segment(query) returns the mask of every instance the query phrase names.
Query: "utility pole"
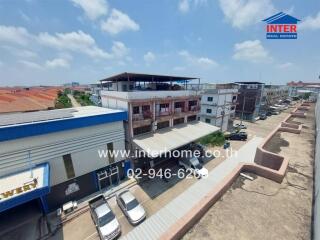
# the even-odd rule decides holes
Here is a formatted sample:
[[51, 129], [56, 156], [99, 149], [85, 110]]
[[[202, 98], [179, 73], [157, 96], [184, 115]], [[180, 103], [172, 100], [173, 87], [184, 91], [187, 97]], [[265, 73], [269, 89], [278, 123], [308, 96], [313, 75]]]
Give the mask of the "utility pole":
[[241, 123], [240, 124], [242, 125], [243, 118], [245, 103], [246, 99], [244, 95], [244, 99], [242, 109], [241, 119]]

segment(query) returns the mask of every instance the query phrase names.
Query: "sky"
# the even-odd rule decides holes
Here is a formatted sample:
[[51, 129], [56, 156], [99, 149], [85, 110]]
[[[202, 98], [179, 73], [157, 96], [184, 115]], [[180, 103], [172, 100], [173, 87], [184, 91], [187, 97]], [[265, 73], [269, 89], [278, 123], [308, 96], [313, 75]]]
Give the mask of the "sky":
[[[319, 81], [320, 67], [320, 0], [303, 1], [299, 0], [178, 0], [67, 0], [0, 0], [0, 86], [58, 85], [71, 82], [95, 83], [99, 80], [121, 72], [132, 72], [201, 77], [201, 82], [220, 83], [239, 81], [260, 81], [270, 84], [284, 84], [290, 81]], [[298, 40], [266, 40], [266, 25], [262, 20], [281, 11], [302, 20], [298, 25]]]

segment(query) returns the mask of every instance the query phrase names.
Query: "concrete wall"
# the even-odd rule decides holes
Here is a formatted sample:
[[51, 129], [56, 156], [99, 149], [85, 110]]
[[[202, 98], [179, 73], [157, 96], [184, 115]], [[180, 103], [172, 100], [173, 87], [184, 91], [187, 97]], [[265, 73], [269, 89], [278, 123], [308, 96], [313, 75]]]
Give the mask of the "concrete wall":
[[[62, 156], [66, 154], [71, 154], [73, 164], [76, 177], [83, 175], [108, 165], [108, 158], [99, 158], [98, 150], [106, 150], [107, 143], [113, 142], [114, 150], [120, 150], [125, 149], [124, 142], [124, 134], [123, 121], [109, 123], [89, 127], [66, 131], [62, 131], [54, 133], [24, 138], [2, 142], [0, 144], [0, 176], [16, 172], [20, 169], [26, 169], [34, 164], [38, 164], [44, 162], [49, 162], [51, 170], [50, 182], [51, 186], [61, 183], [68, 180]], [[122, 160], [120, 156], [114, 160]], [[31, 157], [29, 160], [29, 152]]]
[[319, 94], [318, 99], [316, 106], [316, 128], [317, 132], [316, 136], [315, 163], [315, 179], [314, 198], [314, 211], [313, 215], [314, 217], [313, 236], [315, 240], [320, 240], [320, 96]]

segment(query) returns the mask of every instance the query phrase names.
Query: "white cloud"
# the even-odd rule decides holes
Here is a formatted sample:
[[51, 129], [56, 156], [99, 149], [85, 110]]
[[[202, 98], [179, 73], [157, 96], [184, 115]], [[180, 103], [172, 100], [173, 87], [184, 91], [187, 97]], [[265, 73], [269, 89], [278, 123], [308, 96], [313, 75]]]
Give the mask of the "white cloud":
[[101, 28], [102, 30], [107, 32], [112, 35], [115, 35], [121, 32], [130, 30], [133, 31], [138, 31], [140, 28], [140, 26], [126, 14], [116, 9], [112, 9], [112, 10], [111, 14], [107, 20], [101, 22]]
[[71, 0], [75, 6], [82, 8], [88, 18], [92, 20], [95, 20], [102, 16], [107, 14], [108, 10], [108, 5], [106, 1], [104, 0]]
[[180, 0], [178, 4], [178, 8], [180, 12], [185, 13], [187, 13], [189, 11], [190, 7], [189, 0]]
[[217, 62], [212, 59], [205, 57], [198, 57], [194, 56], [187, 51], [185, 50], [183, 50], [179, 52], [179, 55], [183, 57], [190, 65], [193, 65], [198, 67], [207, 68], [215, 67], [219, 65]]
[[65, 59], [61, 58], [54, 58], [56, 59], [48, 60], [46, 61], [45, 66], [49, 68], [59, 68], [57, 67], [65, 68], [69, 68], [70, 66], [69, 62]]
[[276, 67], [280, 69], [285, 69], [290, 67], [293, 66], [293, 63], [289, 62], [285, 62], [287, 63], [280, 64], [279, 63]]
[[113, 58], [111, 54], [103, 50], [97, 46], [95, 40], [90, 35], [80, 31], [76, 32], [62, 33], [55, 33], [55, 35], [51, 35], [47, 32], [39, 34], [38, 39], [41, 44], [61, 50], [66, 50], [83, 53], [91, 57], [96, 58], [103, 58], [108, 59]]
[[145, 62], [146, 62], [147, 65], [149, 65], [154, 61], [156, 57], [155, 54], [150, 51], [148, 51], [143, 57]]
[[43, 70], [43, 67], [39, 64], [31, 61], [21, 60], [19, 62], [26, 67], [33, 69], [39, 70]]
[[266, 17], [270, 16], [276, 12], [275, 8], [270, 0], [220, 0], [220, 6], [224, 14], [227, 21], [231, 22], [232, 26], [240, 29], [245, 27], [256, 23], [260, 21]]
[[308, 29], [315, 30], [320, 29], [320, 12], [318, 12], [318, 14], [314, 17], [309, 16], [305, 18], [306, 19], [302, 21], [298, 26], [299, 29]]
[[240, 43], [236, 43], [234, 46], [234, 52], [233, 59], [238, 60], [244, 60], [254, 62], [263, 61], [269, 59], [269, 55], [267, 50], [263, 47], [260, 41], [261, 40], [256, 40], [252, 41], [248, 40]]
[[112, 49], [111, 47], [112, 54], [114, 58], [122, 58], [126, 56], [129, 52], [129, 50], [125, 45], [125, 44], [119, 41], [114, 41], [113, 44]]
[[33, 58], [38, 57], [38, 54], [36, 52], [25, 49], [18, 48], [10, 46], [5, 45], [0, 47], [6, 50], [12, 54], [18, 57], [23, 58]]
[[25, 28], [21, 27], [8, 26], [0, 25], [0, 42], [4, 42], [13, 43], [21, 45], [27, 45], [31, 37], [31, 36]]
[[191, 6], [197, 7], [203, 5], [207, 3], [207, 0], [180, 0], [178, 3], [178, 10], [183, 13], [186, 13], [190, 11]]

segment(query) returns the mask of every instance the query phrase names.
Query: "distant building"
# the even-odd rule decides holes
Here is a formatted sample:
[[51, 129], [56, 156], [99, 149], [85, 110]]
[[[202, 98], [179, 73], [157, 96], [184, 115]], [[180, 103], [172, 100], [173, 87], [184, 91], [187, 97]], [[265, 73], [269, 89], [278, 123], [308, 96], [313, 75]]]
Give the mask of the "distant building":
[[297, 82], [291, 81], [292, 82], [288, 82], [287, 85], [289, 88], [289, 94], [292, 98], [293, 97], [306, 93], [305, 91], [307, 91], [316, 96], [316, 95], [320, 93], [320, 82], [303, 82], [301, 81]]
[[254, 121], [259, 117], [264, 89], [265, 84], [260, 82], [235, 82], [236, 85], [238, 85], [238, 89], [239, 93], [237, 100], [236, 112], [236, 116], [241, 118], [242, 119], [250, 121]]
[[268, 107], [270, 107], [274, 105], [275, 104], [280, 104], [285, 100], [289, 98], [289, 87], [284, 85], [265, 85], [264, 87], [262, 100], [261, 103], [261, 107], [260, 111], [263, 112], [264, 112], [268, 111]]
[[202, 97], [201, 98], [201, 105], [200, 120], [206, 123], [211, 124], [218, 127], [223, 131], [230, 129], [233, 125], [233, 121], [235, 117], [235, 112], [237, 101], [238, 89], [238, 85], [232, 84], [205, 84], [201, 86]]
[[62, 86], [67, 87], [76, 87], [80, 86], [80, 83], [78, 82], [72, 82], [70, 83], [66, 83]]

